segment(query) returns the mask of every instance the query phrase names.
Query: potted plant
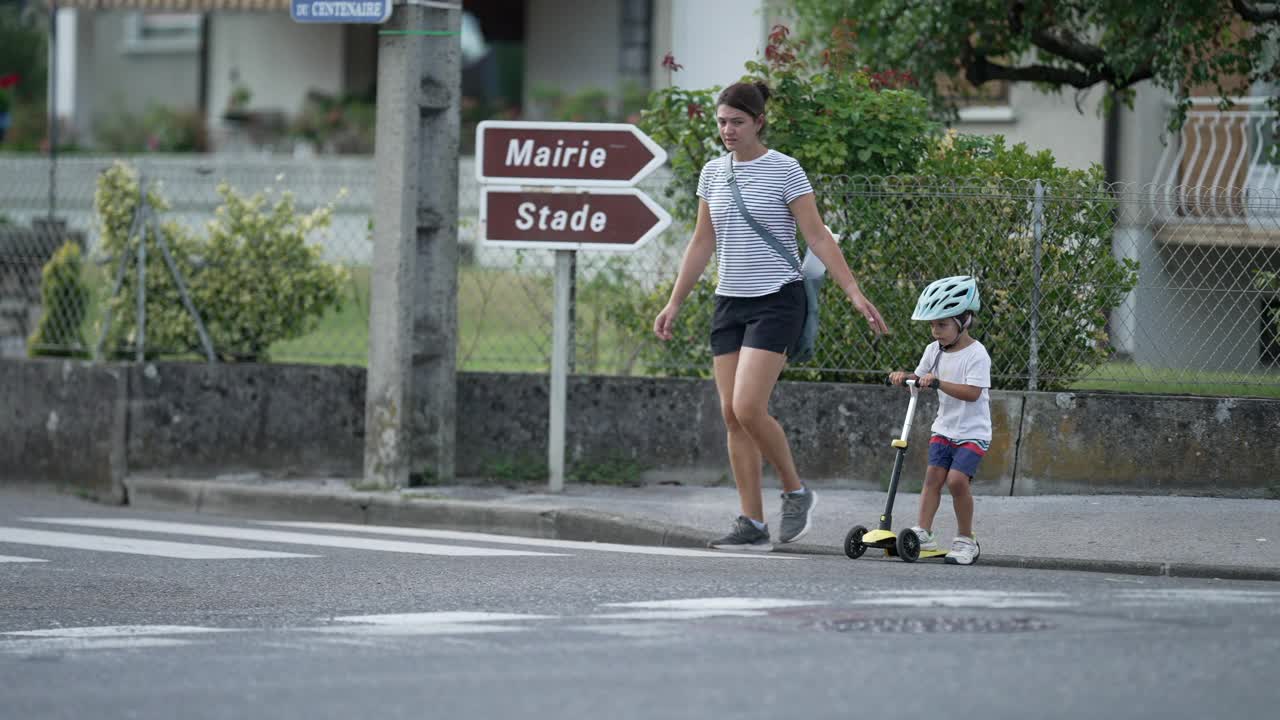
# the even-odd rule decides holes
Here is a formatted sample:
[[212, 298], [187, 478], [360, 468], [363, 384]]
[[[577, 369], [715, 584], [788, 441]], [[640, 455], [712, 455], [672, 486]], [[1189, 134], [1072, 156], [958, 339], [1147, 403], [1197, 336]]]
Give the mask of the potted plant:
[[233, 89], [228, 99], [223, 116], [226, 121], [241, 122], [247, 121], [249, 117], [248, 108], [252, 95], [250, 89], [243, 84], [237, 84]]

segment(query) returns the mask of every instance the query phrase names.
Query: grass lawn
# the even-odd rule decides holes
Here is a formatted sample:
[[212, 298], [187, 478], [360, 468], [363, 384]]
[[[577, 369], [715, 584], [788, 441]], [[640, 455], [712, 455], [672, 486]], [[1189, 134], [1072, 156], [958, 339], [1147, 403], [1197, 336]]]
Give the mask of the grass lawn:
[[1071, 389], [1171, 395], [1234, 396], [1247, 397], [1280, 398], [1280, 373], [1242, 373], [1145, 368], [1132, 363], [1116, 361], [1100, 366], [1087, 376], [1072, 384]]
[[[459, 272], [457, 365], [461, 371], [546, 372], [550, 368], [550, 332], [553, 290], [551, 279], [542, 274], [522, 273], [507, 269], [464, 266]], [[272, 361], [281, 362], [366, 365], [370, 282], [368, 267], [352, 267], [350, 284], [344, 289], [342, 309], [326, 314], [313, 332], [297, 339], [279, 342], [272, 347]], [[617, 328], [605, 318], [604, 310], [583, 297], [577, 310], [577, 366], [580, 372], [619, 372], [635, 361], [627, 343], [620, 341]]]
[[[552, 280], [544, 273], [522, 273], [512, 269], [465, 266], [459, 270], [458, 326], [458, 370], [505, 372], [547, 372], [549, 368]], [[1072, 384], [1070, 389], [1153, 394], [1280, 398], [1280, 373], [1197, 372], [1139, 367], [1130, 362], [1111, 362]], [[313, 331], [302, 337], [276, 343], [271, 350], [272, 362], [366, 366], [370, 285], [369, 268], [352, 265], [348, 284], [342, 290], [342, 308], [328, 312]], [[576, 320], [578, 373], [624, 374], [644, 373], [634, 336], [624, 336], [605, 315], [605, 309], [587, 291], [581, 296]], [[84, 340], [92, 347], [98, 338], [93, 327], [101, 320], [102, 300], [110, 289], [115, 267], [86, 265], [85, 274], [92, 292], [84, 324]], [[636, 322], [647, 327], [648, 319], [638, 318]]]

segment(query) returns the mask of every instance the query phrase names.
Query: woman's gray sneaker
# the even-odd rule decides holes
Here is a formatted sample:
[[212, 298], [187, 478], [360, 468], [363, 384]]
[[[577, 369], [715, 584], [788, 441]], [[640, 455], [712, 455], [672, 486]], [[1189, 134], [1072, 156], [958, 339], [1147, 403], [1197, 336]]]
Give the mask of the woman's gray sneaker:
[[812, 515], [818, 499], [815, 491], [809, 489], [803, 494], [782, 493], [783, 502], [781, 520], [780, 543], [789, 543], [800, 539], [810, 530]]
[[741, 550], [767, 552], [773, 549], [767, 527], [763, 530], [757, 528], [746, 516], [740, 516], [736, 519], [733, 531], [721, 538], [711, 541], [708, 546], [714, 549], [731, 550]]

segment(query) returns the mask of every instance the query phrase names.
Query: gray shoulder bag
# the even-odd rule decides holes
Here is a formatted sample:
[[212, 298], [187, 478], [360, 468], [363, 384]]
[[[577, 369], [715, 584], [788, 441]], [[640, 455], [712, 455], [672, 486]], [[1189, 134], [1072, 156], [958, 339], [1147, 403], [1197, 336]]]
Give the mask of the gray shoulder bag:
[[805, 277], [798, 260], [771, 233], [750, 215], [742, 199], [733, 170], [733, 155], [730, 153], [725, 156], [725, 165], [728, 183], [739, 212], [748, 224], [776, 254], [788, 262], [794, 270], [802, 275], [807, 303], [806, 313], [802, 331], [794, 346], [788, 349], [787, 355], [790, 362], [807, 362], [813, 358], [819, 322], [819, 290], [825, 278], [825, 273], [812, 278]]

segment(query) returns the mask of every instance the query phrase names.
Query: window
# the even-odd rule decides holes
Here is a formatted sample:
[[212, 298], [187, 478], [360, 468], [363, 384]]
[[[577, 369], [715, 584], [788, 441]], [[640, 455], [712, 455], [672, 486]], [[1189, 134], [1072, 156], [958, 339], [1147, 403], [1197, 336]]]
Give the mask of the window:
[[953, 78], [939, 77], [938, 82], [939, 92], [958, 108], [960, 122], [1012, 122], [1015, 118], [1010, 104], [1009, 83], [1003, 80], [990, 81], [976, 88], [962, 77]]
[[194, 52], [200, 49], [202, 15], [198, 13], [148, 13], [136, 12], [125, 17], [125, 48], [127, 52], [136, 53], [159, 52]]

